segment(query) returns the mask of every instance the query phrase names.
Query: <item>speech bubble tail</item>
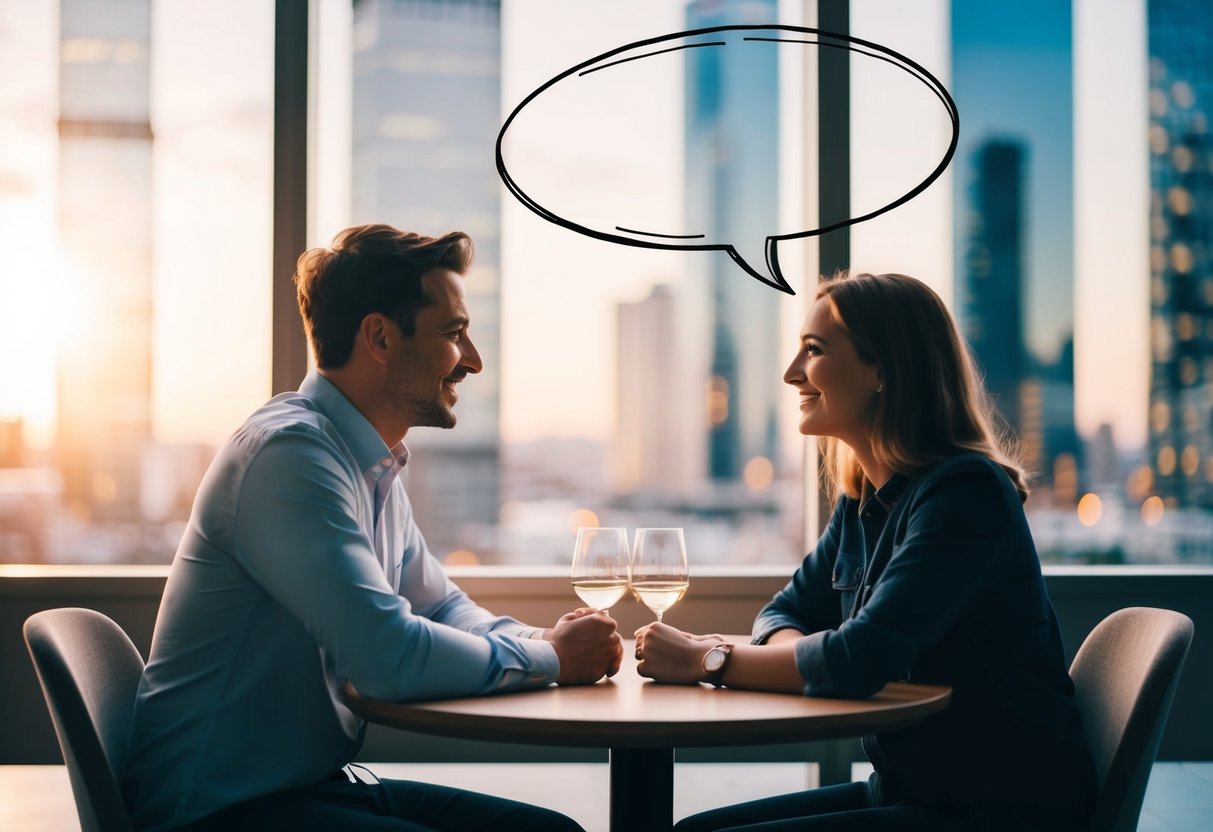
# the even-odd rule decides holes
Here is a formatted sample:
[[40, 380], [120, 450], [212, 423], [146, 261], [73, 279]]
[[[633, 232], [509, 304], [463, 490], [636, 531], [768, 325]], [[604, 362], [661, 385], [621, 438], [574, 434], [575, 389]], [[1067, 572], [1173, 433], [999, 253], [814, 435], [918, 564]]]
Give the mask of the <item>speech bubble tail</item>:
[[766, 285], [790, 295], [795, 295], [795, 292], [784, 278], [779, 267], [777, 244], [778, 240], [774, 237], [767, 237], [765, 245], [765, 259], [768, 273], [765, 274], [756, 269], [731, 245], [726, 248], [727, 253], [745, 272]]

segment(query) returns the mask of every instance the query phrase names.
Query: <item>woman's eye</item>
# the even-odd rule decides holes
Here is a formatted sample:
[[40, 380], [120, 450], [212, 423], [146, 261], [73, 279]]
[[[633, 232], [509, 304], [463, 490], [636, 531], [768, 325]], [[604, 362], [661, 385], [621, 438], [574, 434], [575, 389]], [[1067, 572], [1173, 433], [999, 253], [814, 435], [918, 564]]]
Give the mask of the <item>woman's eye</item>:
[[821, 351], [819, 347], [813, 344], [806, 344], [805, 349], [806, 353], [810, 355], [820, 355]]

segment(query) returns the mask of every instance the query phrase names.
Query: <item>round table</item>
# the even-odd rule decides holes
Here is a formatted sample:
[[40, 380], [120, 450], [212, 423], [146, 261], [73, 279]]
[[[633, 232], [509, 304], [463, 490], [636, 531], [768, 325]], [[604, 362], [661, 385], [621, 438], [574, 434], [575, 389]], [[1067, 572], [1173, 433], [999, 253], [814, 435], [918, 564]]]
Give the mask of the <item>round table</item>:
[[365, 699], [348, 683], [343, 694], [348, 708], [365, 720], [407, 730], [456, 738], [538, 745], [610, 748], [610, 825], [613, 832], [668, 829], [672, 820], [674, 748], [680, 747], [731, 746], [819, 740], [883, 732], [915, 723], [948, 706], [950, 688], [893, 682], [870, 698], [858, 700], [831, 699], [710, 687], [656, 684], [637, 675], [631, 642], [627, 642], [623, 666], [617, 676], [589, 686], [561, 687], [498, 695], [423, 702], [392, 703]]

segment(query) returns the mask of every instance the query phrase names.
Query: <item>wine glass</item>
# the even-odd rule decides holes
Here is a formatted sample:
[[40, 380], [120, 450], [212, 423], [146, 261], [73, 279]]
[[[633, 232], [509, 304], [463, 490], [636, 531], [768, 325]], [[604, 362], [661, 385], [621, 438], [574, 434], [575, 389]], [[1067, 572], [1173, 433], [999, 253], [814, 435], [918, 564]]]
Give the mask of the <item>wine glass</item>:
[[631, 587], [636, 597], [656, 614], [657, 621], [661, 623], [663, 613], [679, 601], [686, 592], [689, 585], [687, 559], [683, 532], [683, 528], [639, 528], [636, 532], [632, 558]]
[[630, 579], [628, 545], [625, 529], [613, 527], [583, 527], [578, 529], [572, 563], [572, 583], [575, 592], [587, 606], [605, 612], [625, 594]]

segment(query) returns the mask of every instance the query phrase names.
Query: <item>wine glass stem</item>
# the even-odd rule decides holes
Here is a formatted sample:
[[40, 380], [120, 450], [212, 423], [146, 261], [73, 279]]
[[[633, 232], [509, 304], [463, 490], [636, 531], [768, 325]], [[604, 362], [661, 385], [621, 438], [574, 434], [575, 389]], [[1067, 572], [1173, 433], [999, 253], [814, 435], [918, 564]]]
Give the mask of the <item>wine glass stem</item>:
[[662, 619], [663, 611], [658, 611], [657, 610], [656, 615], [658, 623], [662, 623]]

